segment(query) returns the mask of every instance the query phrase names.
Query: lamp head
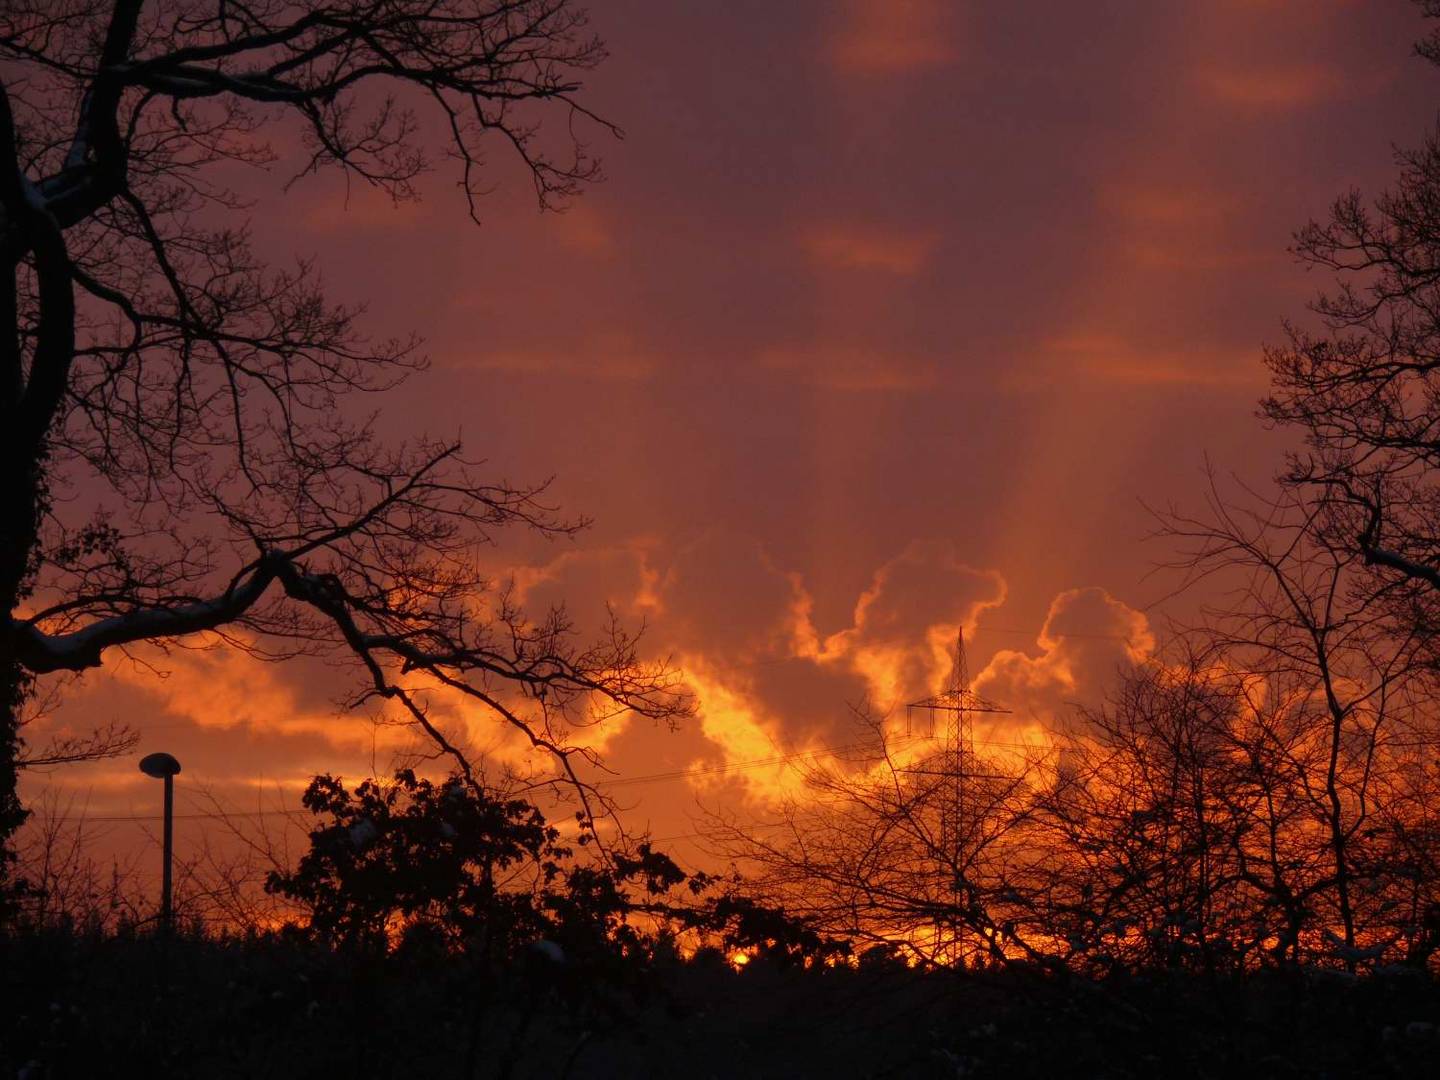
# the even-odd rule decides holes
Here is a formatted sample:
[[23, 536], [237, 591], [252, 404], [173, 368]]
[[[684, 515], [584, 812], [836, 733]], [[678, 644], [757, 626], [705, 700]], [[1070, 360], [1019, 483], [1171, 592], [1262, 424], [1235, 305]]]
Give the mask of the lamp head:
[[166, 752], [158, 752], [147, 755], [139, 763], [140, 770], [150, 777], [162, 779], [176, 775], [181, 771], [181, 766], [176, 758]]

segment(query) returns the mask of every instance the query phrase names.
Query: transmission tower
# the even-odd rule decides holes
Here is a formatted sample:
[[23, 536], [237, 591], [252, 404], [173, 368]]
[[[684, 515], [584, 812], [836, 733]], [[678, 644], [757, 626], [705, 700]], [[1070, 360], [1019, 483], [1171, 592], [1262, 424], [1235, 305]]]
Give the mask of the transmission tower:
[[967, 661], [962, 627], [957, 634], [955, 659], [948, 688], [940, 694], [907, 704], [907, 725], [913, 735], [917, 719], [926, 727], [926, 734], [934, 738], [939, 721], [944, 724], [947, 751], [958, 756], [973, 757], [973, 738], [970, 716], [977, 713], [1008, 714], [1009, 710], [976, 694], [970, 689]]
[[955, 658], [949, 687], [940, 694], [907, 704], [907, 725], [913, 735], [917, 724], [926, 726], [929, 737], [937, 737], [937, 727], [943, 724], [945, 747], [938, 772], [926, 769], [913, 771], [934, 775], [950, 786], [941, 793], [941, 845], [953, 861], [949, 885], [957, 905], [961, 903], [961, 876], [968, 864], [976, 813], [968, 797], [970, 782], [984, 775], [976, 763], [971, 719], [974, 714], [1008, 714], [1009, 710], [974, 693], [970, 688], [962, 626], [957, 635]]

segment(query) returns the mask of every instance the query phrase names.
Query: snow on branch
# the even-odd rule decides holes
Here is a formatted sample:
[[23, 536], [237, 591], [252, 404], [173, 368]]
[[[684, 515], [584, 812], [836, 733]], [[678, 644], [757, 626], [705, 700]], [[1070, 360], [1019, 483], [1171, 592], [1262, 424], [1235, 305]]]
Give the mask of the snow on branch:
[[258, 601], [276, 577], [280, 557], [266, 555], [220, 595], [207, 600], [137, 609], [96, 621], [74, 632], [50, 635], [31, 622], [11, 619], [11, 631], [21, 663], [35, 675], [67, 670], [74, 671], [99, 666], [104, 649], [150, 639], [183, 636], [217, 628], [241, 617]]

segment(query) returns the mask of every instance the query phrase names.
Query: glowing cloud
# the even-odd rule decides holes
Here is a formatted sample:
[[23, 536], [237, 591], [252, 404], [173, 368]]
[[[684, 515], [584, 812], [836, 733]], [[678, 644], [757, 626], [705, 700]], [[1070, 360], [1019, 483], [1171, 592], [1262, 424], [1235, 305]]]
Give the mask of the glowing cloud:
[[143, 662], [120, 662], [107, 668], [106, 676], [152, 697], [166, 713], [204, 730], [240, 728], [259, 735], [317, 735], [341, 751], [370, 747], [377, 735], [368, 713], [344, 713], [335, 700], [354, 685], [323, 665], [292, 660], [283, 666], [265, 662], [216, 638], [205, 648], [171, 649], [167, 654], [148, 647], [135, 651]]
[[975, 569], [961, 560], [950, 542], [916, 540], [902, 554], [881, 567], [855, 606], [853, 626], [827, 638], [820, 656], [830, 663], [843, 662], [866, 678], [873, 703], [882, 711], [937, 690], [950, 674], [955, 637], [962, 625], [973, 634], [982, 610], [1002, 605], [1007, 587], [998, 572]]
[[[880, 568], [855, 605], [852, 626], [822, 638], [811, 621], [812, 602], [799, 576], [780, 572], [755, 542], [716, 532], [686, 549], [661, 582], [658, 605], [666, 613], [655, 622], [662, 640], [683, 642], [683, 668], [696, 695], [702, 731], [730, 764], [848, 742], [857, 734], [848, 706], [865, 702], [882, 715], [904, 701], [933, 691], [949, 676], [955, 635], [962, 624], [973, 631], [982, 611], [1002, 603], [1006, 587], [998, 574], [969, 567], [948, 542], [915, 542]], [[796, 793], [799, 774], [778, 765], [738, 773], [750, 797], [769, 800]], [[712, 789], [716, 781], [702, 776], [696, 786]]]

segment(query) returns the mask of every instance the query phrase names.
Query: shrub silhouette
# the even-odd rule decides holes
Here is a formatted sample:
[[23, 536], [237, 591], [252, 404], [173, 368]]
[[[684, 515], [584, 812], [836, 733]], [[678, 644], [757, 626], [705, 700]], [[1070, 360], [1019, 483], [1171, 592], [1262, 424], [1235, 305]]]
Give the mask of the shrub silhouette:
[[562, 875], [560, 865], [571, 854], [536, 807], [522, 799], [502, 799], [453, 777], [437, 784], [402, 769], [388, 785], [367, 778], [352, 793], [333, 775], [317, 775], [302, 796], [306, 809], [329, 820], [310, 831], [310, 848], [293, 872], [268, 874], [266, 890], [302, 904], [309, 913], [309, 932], [330, 943], [383, 949], [405, 939], [431, 938], [456, 951], [478, 948], [497, 956], [544, 935], [549, 926], [539, 896]]
[[326, 944], [385, 952], [400, 946], [471, 955], [501, 962], [515, 959], [525, 947], [544, 940], [559, 948], [564, 964], [624, 979], [618, 966], [647, 965], [658, 956], [674, 956], [677, 935], [690, 934], [698, 945], [711, 944], [806, 967], [849, 952], [848, 947], [821, 935], [807, 922], [744, 894], [741, 878], [688, 873], [646, 840], [583, 862], [530, 801], [502, 798], [455, 775], [438, 784], [401, 769], [388, 784], [368, 778], [351, 791], [333, 775], [318, 775], [303, 794], [304, 807], [324, 820], [309, 832], [310, 847], [292, 872], [271, 871], [265, 889], [299, 903], [309, 914], [305, 932]]

